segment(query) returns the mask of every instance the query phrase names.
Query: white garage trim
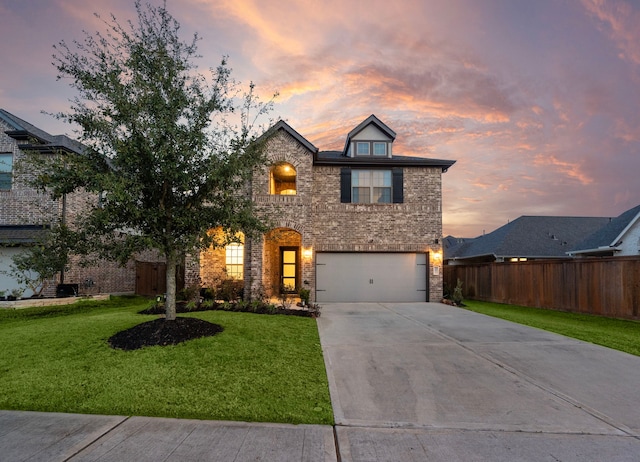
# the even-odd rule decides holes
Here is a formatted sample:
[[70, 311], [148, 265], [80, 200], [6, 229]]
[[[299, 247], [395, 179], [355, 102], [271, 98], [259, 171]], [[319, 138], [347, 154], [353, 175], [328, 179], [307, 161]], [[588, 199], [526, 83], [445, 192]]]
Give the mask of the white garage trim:
[[427, 253], [351, 253], [317, 252], [316, 257], [316, 301], [321, 302], [405, 302], [428, 301], [428, 288]]

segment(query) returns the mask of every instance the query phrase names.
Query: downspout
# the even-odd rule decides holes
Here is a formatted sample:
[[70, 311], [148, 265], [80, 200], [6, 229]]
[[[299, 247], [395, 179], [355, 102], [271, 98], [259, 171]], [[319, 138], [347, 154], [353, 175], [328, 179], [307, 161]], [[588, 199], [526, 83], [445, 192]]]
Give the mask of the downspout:
[[[62, 205], [61, 220], [61, 224], [63, 228], [66, 222], [66, 193], [63, 193], [62, 198]], [[65, 269], [63, 266], [60, 271], [60, 284], [64, 284], [64, 277]]]

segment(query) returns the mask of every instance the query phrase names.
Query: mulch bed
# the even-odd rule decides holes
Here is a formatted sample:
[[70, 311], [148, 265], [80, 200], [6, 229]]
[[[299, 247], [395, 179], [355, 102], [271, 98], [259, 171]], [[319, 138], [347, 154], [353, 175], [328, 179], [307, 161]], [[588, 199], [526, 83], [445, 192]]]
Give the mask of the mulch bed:
[[[273, 305], [263, 304], [256, 307], [250, 306], [245, 306], [241, 307], [237, 304], [225, 305], [221, 303], [214, 303], [213, 306], [207, 306], [200, 304], [194, 307], [188, 308], [187, 303], [180, 301], [176, 301], [176, 313], [187, 313], [203, 311], [211, 311], [216, 310], [221, 311], [248, 312], [258, 314], [276, 314], [306, 317], [319, 317], [319, 311], [311, 311], [307, 309], [290, 309], [279, 307], [274, 308]], [[165, 307], [161, 304], [156, 304], [148, 308], [139, 312], [140, 314], [155, 315], [165, 315]]]
[[109, 338], [108, 342], [112, 348], [126, 350], [134, 350], [149, 346], [162, 346], [173, 345], [197, 338], [212, 336], [223, 331], [223, 328], [219, 325], [195, 318], [190, 318], [178, 317], [174, 320], [168, 321], [162, 318], [140, 324], [124, 331], [118, 333]]
[[[211, 336], [223, 331], [222, 326], [199, 319], [179, 317], [172, 321], [167, 321], [164, 317], [137, 325], [132, 328], [118, 333], [109, 338], [108, 343], [113, 349], [134, 350], [149, 346], [160, 346], [175, 345], [193, 339]], [[320, 314], [318, 306], [313, 310], [301, 309], [290, 309], [278, 307], [264, 303], [257, 306], [238, 303], [216, 303], [212, 305], [198, 304], [195, 307], [179, 300], [176, 304], [176, 313], [188, 313], [202, 311], [221, 310], [239, 312], [249, 312], [259, 314], [277, 314], [307, 317], [318, 317]], [[139, 312], [140, 314], [153, 315], [165, 315], [165, 307], [161, 304], [155, 304], [152, 306]]]

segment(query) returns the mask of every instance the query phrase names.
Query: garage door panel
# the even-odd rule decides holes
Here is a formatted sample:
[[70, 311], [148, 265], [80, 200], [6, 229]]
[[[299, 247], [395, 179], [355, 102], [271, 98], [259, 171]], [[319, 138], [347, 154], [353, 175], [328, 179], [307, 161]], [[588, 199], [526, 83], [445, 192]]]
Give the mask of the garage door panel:
[[426, 254], [392, 253], [317, 253], [316, 258], [317, 300], [321, 302], [375, 302], [426, 301], [427, 271]]

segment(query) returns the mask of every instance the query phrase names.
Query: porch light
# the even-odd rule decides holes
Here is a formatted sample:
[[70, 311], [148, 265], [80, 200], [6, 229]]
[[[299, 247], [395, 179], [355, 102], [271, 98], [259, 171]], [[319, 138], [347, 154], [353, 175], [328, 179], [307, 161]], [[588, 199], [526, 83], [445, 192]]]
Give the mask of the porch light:
[[306, 259], [311, 259], [312, 257], [313, 252], [311, 247], [309, 248], [303, 249], [303, 257]]
[[433, 260], [436, 261], [441, 261], [442, 259], [442, 253], [440, 252], [437, 252], [433, 253]]

